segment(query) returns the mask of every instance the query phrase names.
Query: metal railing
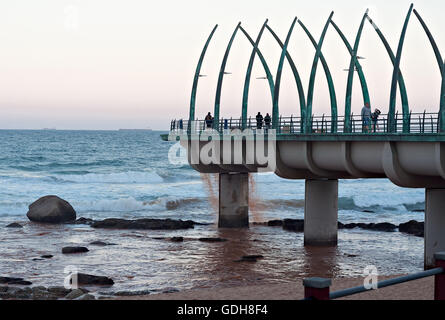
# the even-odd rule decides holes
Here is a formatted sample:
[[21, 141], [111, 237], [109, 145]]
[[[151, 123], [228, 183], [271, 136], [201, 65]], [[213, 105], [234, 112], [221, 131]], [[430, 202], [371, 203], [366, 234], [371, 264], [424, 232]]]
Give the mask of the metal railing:
[[[283, 135], [308, 134], [381, 134], [396, 133], [419, 134], [432, 134], [440, 132], [439, 117], [439, 113], [411, 113], [405, 117], [397, 113], [393, 125], [389, 126], [387, 114], [382, 114], [376, 119], [369, 118], [365, 122], [360, 115], [351, 114], [349, 128], [345, 128], [345, 119], [343, 115], [336, 118], [324, 115], [320, 116], [312, 116], [306, 124], [301, 117], [280, 117], [278, 122], [277, 133]], [[198, 134], [206, 130], [215, 129], [222, 133], [237, 129], [243, 130], [250, 129], [254, 131], [272, 129], [272, 122], [261, 121], [257, 122], [256, 118], [250, 117], [244, 122], [244, 126], [241, 118], [221, 118], [219, 122], [202, 120], [189, 121], [181, 119], [177, 120], [172, 120], [170, 126], [170, 131], [174, 133], [185, 132], [194, 134]]]
[[434, 300], [445, 300], [445, 252], [435, 253], [436, 266], [435, 268], [409, 275], [381, 281], [376, 284], [376, 288], [365, 286], [359, 286], [338, 291], [330, 293], [330, 287], [332, 283], [330, 279], [318, 278], [311, 278], [302, 280], [305, 288], [305, 300], [329, 300], [336, 299], [361, 293], [386, 287], [433, 276], [435, 276], [434, 287]]

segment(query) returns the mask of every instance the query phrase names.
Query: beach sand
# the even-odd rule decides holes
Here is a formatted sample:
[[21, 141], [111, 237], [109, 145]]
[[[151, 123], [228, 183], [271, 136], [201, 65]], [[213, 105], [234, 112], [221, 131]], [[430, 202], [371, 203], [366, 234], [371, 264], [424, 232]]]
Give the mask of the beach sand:
[[[295, 283], [269, 284], [226, 288], [196, 289], [186, 290], [179, 292], [147, 295], [143, 296], [121, 297], [117, 300], [301, 300], [304, 296], [304, 289], [301, 278]], [[366, 292], [343, 298], [341, 300], [433, 300], [434, 296], [434, 276], [422, 279], [413, 281], [380, 289]], [[363, 278], [341, 278], [334, 279], [331, 288], [331, 292], [357, 286], [363, 285]], [[397, 277], [395, 275], [390, 277], [380, 277], [379, 280]]]

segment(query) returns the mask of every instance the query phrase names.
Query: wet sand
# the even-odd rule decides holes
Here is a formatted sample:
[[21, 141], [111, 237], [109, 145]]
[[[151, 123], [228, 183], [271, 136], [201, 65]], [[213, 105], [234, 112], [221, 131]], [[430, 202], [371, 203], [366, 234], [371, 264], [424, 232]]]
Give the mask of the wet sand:
[[[269, 284], [250, 286], [240, 286], [228, 288], [196, 289], [186, 290], [179, 292], [147, 295], [143, 296], [121, 297], [116, 300], [301, 300], [304, 296], [304, 289], [301, 278], [294, 283]], [[340, 299], [341, 300], [433, 300], [434, 296], [434, 277], [430, 277], [422, 279], [358, 294]], [[331, 292], [357, 286], [363, 285], [363, 278], [341, 278], [334, 279], [331, 288]], [[395, 275], [390, 277], [380, 277], [379, 280], [397, 277]]]

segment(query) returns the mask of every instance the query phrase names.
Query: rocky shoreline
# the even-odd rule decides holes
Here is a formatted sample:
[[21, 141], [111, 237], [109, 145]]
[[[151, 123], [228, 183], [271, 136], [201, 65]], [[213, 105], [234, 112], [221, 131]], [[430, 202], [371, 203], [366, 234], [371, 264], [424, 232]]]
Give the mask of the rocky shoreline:
[[[196, 226], [210, 225], [188, 220], [161, 219], [143, 218], [133, 220], [112, 218], [100, 220], [95, 220], [83, 217], [77, 218], [74, 210], [68, 202], [55, 196], [48, 196], [38, 200], [30, 206], [30, 210], [27, 215], [31, 223], [48, 224], [85, 225], [95, 229], [136, 230], [185, 230], [192, 229]], [[69, 289], [62, 287], [49, 287], [37, 286], [31, 287], [32, 282], [24, 279], [5, 276], [0, 278], [0, 299], [7, 299], [52, 300], [59, 299], [74, 300], [90, 300], [118, 296], [138, 296], [156, 293], [177, 292], [176, 288], [166, 289], [162, 291], [156, 290], [145, 290], [106, 292], [99, 291], [101, 286], [110, 287], [114, 284], [113, 279], [105, 276], [100, 276], [78, 273], [78, 284], [82, 286], [100, 286], [94, 290], [94, 294], [85, 288]], [[338, 230], [351, 230], [357, 228], [365, 230], [383, 232], [399, 232], [419, 237], [424, 237], [424, 222], [411, 221], [397, 225], [386, 222], [380, 223], [351, 223], [345, 224], [338, 222]], [[251, 226], [261, 226], [279, 228], [289, 232], [304, 232], [304, 220], [298, 219], [285, 219], [283, 220], [272, 220], [264, 222], [253, 222]], [[197, 241], [217, 245], [231, 240], [218, 237], [187, 237], [179, 235], [165, 237], [161, 235], [152, 239], [181, 244], [185, 241]], [[82, 244], [78, 246], [67, 246], [59, 248], [62, 254], [70, 256], [85, 255], [96, 248], [89, 248]], [[246, 263], [255, 263], [263, 259], [262, 255], [239, 255], [233, 262]], [[112, 246], [117, 244], [98, 239], [84, 243], [92, 246], [101, 247]], [[18, 222], [14, 222], [4, 226], [13, 232], [22, 232], [23, 225]], [[56, 252], [48, 252], [31, 260], [36, 261], [42, 261], [48, 259], [52, 259]], [[49, 219], [46, 215], [50, 215]]]

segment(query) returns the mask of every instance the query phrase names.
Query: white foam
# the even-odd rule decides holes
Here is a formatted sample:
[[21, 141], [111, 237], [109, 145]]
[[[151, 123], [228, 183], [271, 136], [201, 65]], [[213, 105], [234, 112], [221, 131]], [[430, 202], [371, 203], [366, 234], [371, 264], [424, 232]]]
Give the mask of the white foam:
[[134, 183], [160, 183], [164, 181], [159, 175], [154, 172], [142, 172], [128, 171], [130, 172], [113, 173], [105, 174], [95, 173], [91, 173], [83, 175], [58, 175], [54, 176], [57, 180], [69, 182], [82, 183], [115, 183], [119, 184]]

